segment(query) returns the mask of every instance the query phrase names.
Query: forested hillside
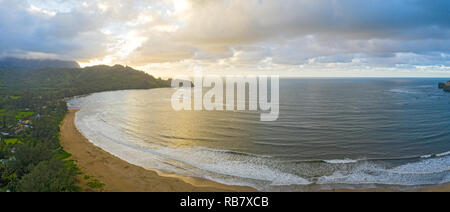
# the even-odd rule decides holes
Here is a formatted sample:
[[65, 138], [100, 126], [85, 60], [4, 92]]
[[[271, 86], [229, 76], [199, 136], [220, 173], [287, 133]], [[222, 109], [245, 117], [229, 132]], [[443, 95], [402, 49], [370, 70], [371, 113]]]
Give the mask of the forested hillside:
[[[59, 126], [67, 111], [65, 98], [97, 92], [127, 89], [145, 89], [170, 86], [170, 81], [155, 78], [143, 72], [117, 65], [112, 67], [106, 66], [99, 66], [81, 69], [77, 68], [71, 69], [61, 69], [49, 68], [38, 70], [15, 70], [11, 68], [0, 69], [0, 191], [78, 191], [76, 177], [79, 173], [75, 163], [66, 159], [71, 156], [59, 146]], [[89, 185], [99, 185], [95, 180]]]
[[9, 57], [3, 57], [5, 58], [0, 58], [0, 69], [4, 69], [9, 68], [7, 69], [26, 70], [37, 70], [45, 68], [80, 68], [79, 64], [77, 62], [73, 61], [60, 60], [52, 59], [28, 59]]
[[37, 96], [38, 103], [42, 103], [43, 100], [48, 99], [52, 101], [58, 99], [96, 92], [129, 89], [146, 89], [170, 86], [170, 81], [155, 78], [143, 72], [127, 67], [117, 65], [112, 67], [108, 66], [97, 66], [80, 69], [57, 69], [51, 68], [39, 70], [17, 70], [5, 69], [0, 71], [0, 96], [25, 96], [17, 101], [0, 101], [0, 108], [4, 102], [9, 105], [16, 104], [21, 107], [32, 107]]

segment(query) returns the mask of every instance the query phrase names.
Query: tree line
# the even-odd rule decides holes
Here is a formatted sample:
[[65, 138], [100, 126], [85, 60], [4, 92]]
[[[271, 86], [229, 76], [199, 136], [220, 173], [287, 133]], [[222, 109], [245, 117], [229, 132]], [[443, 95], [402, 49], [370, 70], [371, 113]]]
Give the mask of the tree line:
[[[130, 89], [146, 89], [170, 86], [170, 80], [157, 79], [143, 72], [127, 67], [118, 65], [114, 66], [98, 66], [80, 69], [81, 68], [49, 68], [38, 70], [22, 70], [0, 69], [0, 128], [2, 139], [0, 143], [0, 191], [9, 191], [16, 192], [25, 191], [40, 192], [44, 191], [57, 192], [71, 192], [81, 190], [77, 186], [77, 176], [79, 171], [74, 162], [66, 159], [71, 156], [63, 150], [59, 144], [59, 127], [68, 109], [65, 100], [70, 97], [97, 92]], [[33, 114], [23, 118], [31, 123], [29, 127], [16, 135], [15, 131], [20, 123], [17, 114], [22, 112], [24, 114]]]

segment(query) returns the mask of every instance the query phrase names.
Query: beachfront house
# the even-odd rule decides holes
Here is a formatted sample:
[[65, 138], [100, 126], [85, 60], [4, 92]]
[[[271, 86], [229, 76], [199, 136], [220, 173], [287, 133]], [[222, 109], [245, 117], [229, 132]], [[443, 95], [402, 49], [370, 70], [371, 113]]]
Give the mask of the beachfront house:
[[3, 139], [10, 135], [8, 132], [1, 132], [0, 135], [1, 133], [0, 140], [1, 141], [3, 141]]
[[23, 131], [28, 128], [32, 128], [31, 127], [32, 122], [29, 120], [18, 120], [17, 127], [16, 125], [15, 135], [17, 135]]
[[17, 159], [14, 157], [12, 157], [8, 159], [0, 159], [0, 163], [3, 164], [4, 164], [10, 161], [14, 161]]

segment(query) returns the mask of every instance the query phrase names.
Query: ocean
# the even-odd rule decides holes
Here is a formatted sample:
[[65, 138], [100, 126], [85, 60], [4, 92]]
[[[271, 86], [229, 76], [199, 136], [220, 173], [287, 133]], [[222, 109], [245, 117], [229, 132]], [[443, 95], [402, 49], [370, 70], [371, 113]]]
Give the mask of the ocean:
[[114, 155], [133, 164], [148, 168], [172, 172], [184, 176], [199, 177], [231, 185], [245, 185], [264, 191], [314, 191], [322, 189], [349, 188], [382, 188], [407, 189], [450, 182], [450, 94], [438, 89], [438, 83], [446, 79], [392, 78], [338, 78], [334, 79], [280, 79], [280, 118], [274, 122], [261, 122], [259, 111], [174, 111], [171, 106], [171, 97], [175, 90], [171, 88], [144, 90], [132, 90], [97, 93], [69, 100], [68, 105], [82, 107], [76, 116], [76, 126], [91, 142]]

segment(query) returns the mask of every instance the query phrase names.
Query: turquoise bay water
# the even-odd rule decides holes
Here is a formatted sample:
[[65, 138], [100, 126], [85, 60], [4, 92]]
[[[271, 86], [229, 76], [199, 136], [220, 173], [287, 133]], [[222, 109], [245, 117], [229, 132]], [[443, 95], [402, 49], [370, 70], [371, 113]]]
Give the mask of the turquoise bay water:
[[450, 182], [450, 93], [445, 93], [437, 88], [437, 83], [444, 79], [281, 79], [280, 84], [280, 116], [277, 122], [259, 122], [259, 112], [241, 111], [237, 112], [215, 111], [172, 111], [170, 99], [175, 90], [171, 89], [138, 90], [97, 93], [86, 97], [72, 99], [68, 104], [82, 107], [76, 118], [77, 128], [92, 142], [107, 151], [127, 161], [140, 166], [174, 172], [182, 175], [200, 177], [228, 184], [252, 186], [264, 191], [282, 191], [315, 190], [325, 188], [363, 188], [379, 186], [405, 188]]

